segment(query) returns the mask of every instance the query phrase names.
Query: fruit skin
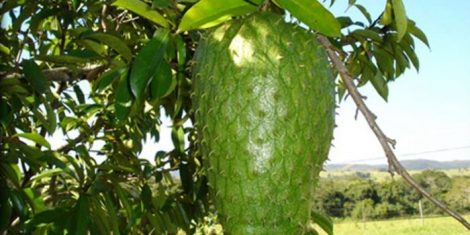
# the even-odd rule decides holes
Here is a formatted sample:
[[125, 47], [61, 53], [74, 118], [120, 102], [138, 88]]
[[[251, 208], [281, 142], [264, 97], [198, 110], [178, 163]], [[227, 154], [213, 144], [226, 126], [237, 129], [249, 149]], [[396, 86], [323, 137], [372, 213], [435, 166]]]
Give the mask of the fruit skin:
[[312, 194], [330, 147], [334, 125], [335, 89], [334, 78], [324, 50], [315, 39], [314, 35], [297, 26], [283, 22], [283, 16], [268, 12], [254, 14], [244, 19], [230, 21], [210, 31], [202, 37], [194, 57], [193, 96], [196, 125], [199, 137], [198, 143], [202, 154], [212, 196], [226, 234], [303, 234], [310, 217]]

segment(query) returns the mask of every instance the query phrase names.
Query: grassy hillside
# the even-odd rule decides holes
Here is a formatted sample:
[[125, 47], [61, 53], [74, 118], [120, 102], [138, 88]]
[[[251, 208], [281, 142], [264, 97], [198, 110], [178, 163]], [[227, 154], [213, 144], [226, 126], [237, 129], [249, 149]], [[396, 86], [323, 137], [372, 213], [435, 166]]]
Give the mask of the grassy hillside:
[[[362, 222], [356, 222], [350, 221], [346, 222], [342, 222], [335, 224], [334, 231], [334, 235], [470, 235], [470, 231], [468, 231], [461, 225], [450, 217], [437, 217], [435, 218], [425, 218], [423, 222], [419, 219], [405, 219], [393, 220]], [[465, 216], [467, 220], [470, 219], [470, 216]], [[320, 232], [321, 235], [324, 235], [325, 233]]]

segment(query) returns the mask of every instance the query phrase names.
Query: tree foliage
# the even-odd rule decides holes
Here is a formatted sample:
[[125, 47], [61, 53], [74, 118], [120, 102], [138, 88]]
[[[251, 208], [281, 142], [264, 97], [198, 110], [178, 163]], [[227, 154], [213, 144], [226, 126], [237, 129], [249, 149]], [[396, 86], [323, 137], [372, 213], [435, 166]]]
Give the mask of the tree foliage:
[[[360, 177], [353, 175], [343, 177], [321, 178], [319, 185], [320, 190], [315, 193], [313, 200], [316, 210], [332, 217], [341, 218], [351, 217], [359, 220], [368, 219], [386, 219], [401, 216], [419, 216], [419, 210], [418, 201], [422, 200], [423, 213], [426, 215], [440, 215], [444, 213], [434, 205], [428, 202], [418, 193], [414, 190], [402, 179], [385, 179], [379, 180], [369, 177]], [[419, 184], [436, 197], [444, 201], [458, 212], [465, 213], [470, 212], [469, 207], [468, 187], [470, 184], [470, 178], [467, 176], [455, 176], [451, 178], [445, 173], [441, 171], [430, 170], [426, 170], [413, 175]]]
[[[84, 0], [9, 0], [1, 2], [2, 25], [0, 35], [0, 188], [0, 230], [9, 233], [62, 233], [66, 231], [77, 234], [136, 233], [175, 233], [179, 230], [195, 231], [198, 223], [213, 210], [207, 194], [207, 184], [201, 159], [194, 141], [198, 135], [191, 124], [194, 120], [191, 104], [191, 59], [200, 35], [199, 30], [263, 8], [267, 2], [259, 0], [228, 0], [221, 4], [219, 0], [102, 0], [98, 1]], [[318, 1], [296, 0], [290, 1], [276, 0], [270, 6], [273, 10], [298, 19], [313, 31], [328, 35], [360, 86], [370, 82], [385, 100], [388, 95], [387, 82], [394, 80], [410, 67], [419, 68], [419, 61], [414, 51], [416, 38], [428, 44], [426, 37], [413, 21], [407, 18], [401, 0], [389, 0], [382, 13], [374, 20], [364, 7], [354, 1], [349, 1], [350, 6], [358, 9], [365, 17], [365, 22], [354, 20], [347, 16], [334, 16]], [[158, 151], [154, 157], [143, 158], [141, 154], [144, 141], [159, 141], [163, 115], [172, 120], [172, 141], [175, 149], [168, 151]], [[65, 141], [61, 147], [51, 143], [55, 137], [64, 135]], [[339, 96], [344, 98], [345, 88], [339, 82], [338, 87]]]

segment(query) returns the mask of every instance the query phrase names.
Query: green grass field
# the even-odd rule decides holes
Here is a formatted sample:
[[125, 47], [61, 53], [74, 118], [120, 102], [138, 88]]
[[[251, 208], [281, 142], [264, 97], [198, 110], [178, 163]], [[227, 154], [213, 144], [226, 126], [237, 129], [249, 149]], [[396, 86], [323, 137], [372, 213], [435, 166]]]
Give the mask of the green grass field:
[[[425, 218], [423, 224], [421, 219], [402, 219], [381, 221], [359, 222], [348, 221], [335, 223], [334, 230], [334, 235], [470, 235], [470, 231], [468, 231], [461, 225], [450, 217], [438, 217], [434, 218]], [[468, 220], [470, 219], [470, 215], [464, 217]]]

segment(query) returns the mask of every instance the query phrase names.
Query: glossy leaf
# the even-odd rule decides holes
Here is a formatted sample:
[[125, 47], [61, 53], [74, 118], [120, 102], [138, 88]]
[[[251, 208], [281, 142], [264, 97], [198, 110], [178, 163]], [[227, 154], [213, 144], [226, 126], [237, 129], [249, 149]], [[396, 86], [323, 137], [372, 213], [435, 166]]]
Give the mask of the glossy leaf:
[[1, 175], [3, 175], [4, 179], [9, 181], [10, 182], [17, 188], [21, 188], [21, 185], [20, 180], [22, 180], [21, 173], [21, 172], [16, 164], [7, 164], [2, 162], [0, 165]]
[[34, 142], [43, 146], [49, 149], [51, 148], [51, 147], [48, 141], [42, 136], [37, 133], [19, 133], [14, 135], [14, 136], [24, 138]]
[[81, 35], [81, 38], [86, 39], [92, 39], [100, 42], [111, 47], [121, 55], [129, 62], [132, 58], [132, 53], [131, 51], [124, 41], [117, 37], [110, 34], [103, 33], [97, 32], [88, 32]]
[[388, 99], [388, 86], [386, 81], [383, 75], [379, 72], [374, 76], [372, 76], [370, 80], [372, 84], [375, 89], [384, 100], [387, 101]]
[[135, 13], [136, 14], [141, 16], [157, 24], [167, 28], [169, 27], [169, 22], [157, 11], [151, 9], [149, 5], [148, 5], [142, 1], [138, 0], [117, 0], [117, 1], [113, 3], [113, 5], [129, 10]]
[[158, 99], [167, 96], [174, 88], [174, 84], [175, 82], [173, 78], [171, 69], [167, 62], [162, 62], [155, 74], [153, 78], [150, 86], [151, 90], [152, 99]]
[[407, 26], [408, 20], [406, 15], [406, 11], [403, 3], [402, 0], [390, 0], [392, 1], [393, 9], [396, 25], [398, 36], [397, 41], [399, 42], [403, 37], [407, 31]]
[[9, 55], [10, 53], [10, 49], [1, 43], [0, 44], [0, 52], [6, 55]]
[[182, 127], [173, 127], [171, 135], [172, 141], [174, 145], [176, 150], [181, 153], [184, 153], [184, 132]]
[[335, 37], [340, 36], [340, 25], [339, 23], [330, 11], [329, 11], [320, 3], [316, 0], [277, 0], [277, 1], [281, 7], [287, 10], [294, 16], [304, 23], [312, 29], [320, 33], [330, 36]]
[[130, 77], [130, 85], [132, 92], [137, 98], [142, 97], [145, 90], [158, 69], [164, 61], [164, 58], [168, 43], [169, 37], [170, 32], [165, 29], [161, 29], [154, 38], [151, 39], [138, 53], [134, 62], [132, 66]]
[[[240, 0], [226, 0], [222, 1], [218, 0], [201, 0], [191, 7], [185, 14], [182, 19], [177, 32], [182, 32], [194, 29], [205, 28], [213, 26], [212, 22], [216, 22], [221, 23], [226, 20], [233, 16], [237, 16], [256, 11], [257, 8], [247, 2]], [[222, 21], [219, 19], [223, 19]]]
[[24, 75], [25, 73], [25, 78], [29, 81], [35, 91], [41, 94], [46, 92], [49, 91], [49, 83], [39, 67], [34, 61], [35, 60], [25, 60], [22, 62], [23, 70]]
[[127, 74], [122, 74], [119, 82], [117, 86], [115, 97], [115, 114], [119, 121], [125, 121], [129, 115], [132, 103], [132, 97], [131, 92], [129, 88], [129, 82], [128, 84]]
[[114, 81], [119, 79], [123, 74], [127, 72], [127, 68], [125, 67], [117, 67], [119, 68], [112, 69], [102, 74], [93, 85], [93, 91], [98, 93], [104, 90], [110, 86]]

